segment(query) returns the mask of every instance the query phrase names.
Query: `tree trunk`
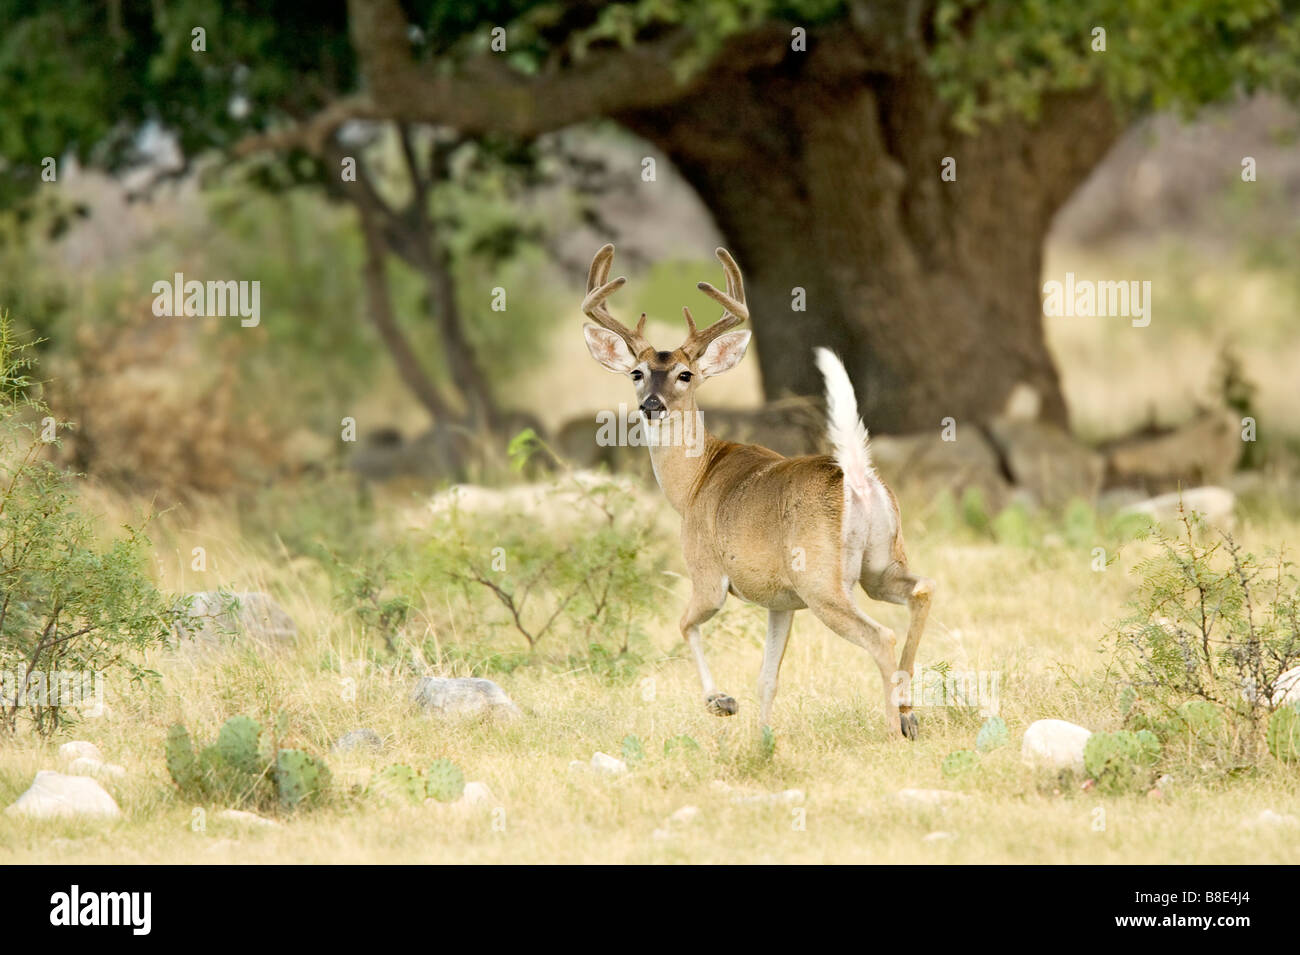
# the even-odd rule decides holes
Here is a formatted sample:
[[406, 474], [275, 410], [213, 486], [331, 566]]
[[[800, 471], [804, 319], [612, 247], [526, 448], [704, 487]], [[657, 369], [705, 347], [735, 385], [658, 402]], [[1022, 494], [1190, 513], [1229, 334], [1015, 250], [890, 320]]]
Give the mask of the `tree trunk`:
[[[616, 117], [667, 152], [709, 207], [744, 273], [766, 396], [817, 393], [823, 388], [810, 351], [821, 344], [840, 353], [857, 386], [860, 409], [869, 428], [885, 433], [938, 428], [945, 417], [977, 422], [1001, 411], [1013, 386], [1022, 381], [1039, 393], [1043, 418], [1065, 424], [1067, 413], [1054, 365], [1045, 343], [1040, 293], [1043, 242], [1054, 213], [1115, 141], [1120, 127], [1100, 92], [1050, 98], [1035, 126], [1012, 120], [970, 136], [956, 133], [920, 67], [856, 82], [823, 81], [812, 52], [804, 69], [756, 72], [665, 108]], [[956, 182], [940, 180], [944, 157], [956, 160]], [[795, 288], [806, 290], [806, 311], [791, 310]]]

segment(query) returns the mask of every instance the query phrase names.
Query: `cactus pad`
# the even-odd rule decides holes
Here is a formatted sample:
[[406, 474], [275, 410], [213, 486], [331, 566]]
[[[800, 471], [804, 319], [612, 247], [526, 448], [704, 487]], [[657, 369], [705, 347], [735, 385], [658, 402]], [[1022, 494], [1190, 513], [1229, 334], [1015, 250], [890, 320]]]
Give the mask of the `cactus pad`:
[[465, 786], [465, 781], [462, 771], [451, 760], [437, 759], [429, 766], [425, 774], [427, 795], [441, 802], [451, 802], [461, 797]]

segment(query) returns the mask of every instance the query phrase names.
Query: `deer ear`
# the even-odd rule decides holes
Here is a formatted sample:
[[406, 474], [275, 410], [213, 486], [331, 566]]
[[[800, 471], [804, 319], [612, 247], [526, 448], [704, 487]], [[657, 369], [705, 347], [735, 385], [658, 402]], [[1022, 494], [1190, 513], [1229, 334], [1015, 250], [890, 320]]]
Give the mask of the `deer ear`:
[[713, 340], [698, 360], [699, 373], [705, 377], [713, 377], [731, 369], [743, 358], [751, 337], [751, 330], [742, 330], [726, 333]]
[[584, 334], [588, 348], [592, 356], [609, 371], [621, 374], [629, 373], [636, 366], [636, 361], [622, 337], [614, 332], [588, 322], [584, 327]]

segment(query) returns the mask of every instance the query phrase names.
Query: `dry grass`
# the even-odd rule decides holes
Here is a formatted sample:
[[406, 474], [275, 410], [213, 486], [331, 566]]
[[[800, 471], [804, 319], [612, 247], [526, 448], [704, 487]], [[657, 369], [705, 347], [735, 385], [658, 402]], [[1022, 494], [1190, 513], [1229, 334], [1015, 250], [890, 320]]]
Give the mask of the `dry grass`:
[[[741, 700], [741, 715], [724, 721], [703, 712], [694, 671], [671, 624], [681, 592], [653, 636], [655, 650], [640, 676], [654, 681], [613, 687], [595, 675], [536, 665], [495, 676], [528, 715], [515, 725], [443, 724], [414, 712], [405, 698], [413, 679], [360, 663], [366, 649], [349, 620], [332, 610], [324, 577], [315, 565], [240, 546], [229, 514], [216, 509], [195, 519], [171, 514], [157, 530], [179, 558], [191, 540], [209, 548], [210, 570], [198, 576], [166, 553], [163, 574], [177, 588], [265, 587], [281, 597], [302, 628], [297, 648], [280, 654], [234, 653], [197, 661], [158, 656], [162, 682], [150, 691], [109, 686], [110, 713], [75, 730], [129, 770], [125, 781], [110, 785], [125, 813], [115, 824], [31, 823], [0, 815], [0, 858], [8, 862], [953, 862], [1230, 863], [1294, 861], [1300, 832], [1242, 826], [1264, 807], [1286, 812], [1300, 794], [1300, 776], [1270, 761], [1250, 780], [1181, 779], [1164, 800], [1111, 798], [1067, 788], [1019, 764], [1019, 731], [1036, 718], [1063, 717], [1100, 729], [1115, 726], [1114, 702], [1098, 683], [1098, 640], [1131, 591], [1134, 548], [1102, 574], [1090, 570], [1090, 553], [1055, 542], [1031, 550], [945, 541], [914, 521], [909, 527], [913, 561], [943, 585], [920, 661], [1002, 672], [1002, 713], [1012, 730], [1012, 745], [988, 756], [976, 774], [958, 786], [938, 769], [947, 752], [970, 747], [981, 719], [969, 710], [931, 708], [922, 712], [923, 739], [913, 745], [887, 740], [880, 718], [878, 677], [864, 653], [836, 638], [806, 613], [798, 616], [777, 700], [775, 757], [758, 755], [754, 689], [763, 627], [761, 611], [732, 602], [706, 638], [718, 683]], [[325, 808], [288, 818], [277, 830], [251, 830], [214, 818], [215, 807], [193, 807], [168, 780], [161, 749], [166, 726], [178, 719], [208, 738], [227, 715], [287, 710], [299, 744], [321, 752], [346, 729], [369, 725], [388, 739], [383, 754], [328, 757], [344, 789], [391, 761], [419, 765], [448, 756], [494, 792], [496, 807], [462, 812], [440, 806], [398, 808], [344, 795]], [[54, 748], [22, 739], [0, 751], [0, 803], [12, 802], [39, 769], [55, 767]], [[629, 733], [638, 737], [648, 755], [621, 779], [574, 776], [567, 765], [600, 750], [618, 755]], [[962, 788], [970, 799], [946, 810], [905, 809], [891, 795], [902, 787]], [[1274, 521], [1242, 528], [1246, 544], [1259, 547], [1296, 537], [1300, 523]], [[806, 794], [800, 804], [739, 804], [735, 797], [795, 788]], [[653, 836], [669, 814], [686, 804], [700, 807], [699, 817], [662, 840]], [[664, 754], [664, 742], [683, 733], [700, 742], [699, 752]], [[898, 608], [878, 606], [871, 611], [896, 628], [904, 622]], [[954, 833], [951, 840], [922, 841], [935, 830]], [[114, 514], [114, 499], [102, 497], [96, 504]]]

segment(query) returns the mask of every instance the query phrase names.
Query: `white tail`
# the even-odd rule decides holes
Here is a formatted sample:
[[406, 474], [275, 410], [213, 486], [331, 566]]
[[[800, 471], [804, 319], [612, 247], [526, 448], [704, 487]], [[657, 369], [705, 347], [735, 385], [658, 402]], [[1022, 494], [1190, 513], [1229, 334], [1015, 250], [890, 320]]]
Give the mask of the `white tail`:
[[828, 437], [834, 449], [834, 456], [844, 474], [845, 483], [863, 502], [869, 498], [873, 469], [870, 454], [868, 432], [859, 414], [853, 386], [840, 359], [827, 348], [815, 348], [816, 364], [825, 378], [828, 420]]

